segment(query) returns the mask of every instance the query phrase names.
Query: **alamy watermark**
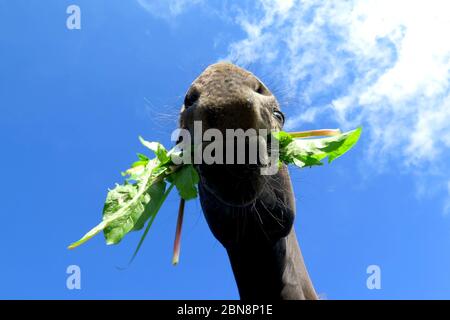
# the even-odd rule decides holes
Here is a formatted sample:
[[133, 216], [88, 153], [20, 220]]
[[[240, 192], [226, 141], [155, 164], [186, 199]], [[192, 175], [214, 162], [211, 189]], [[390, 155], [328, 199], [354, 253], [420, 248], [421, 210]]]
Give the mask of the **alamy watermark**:
[[178, 142], [176, 149], [171, 155], [172, 160], [175, 165], [188, 164], [232, 164], [259, 165], [261, 175], [273, 175], [277, 173], [279, 168], [279, 141], [271, 136], [271, 132], [266, 129], [226, 129], [224, 135], [220, 130], [213, 128], [208, 129], [203, 132], [202, 121], [194, 121], [193, 138], [189, 130], [185, 129], [176, 129], [171, 136], [171, 140]]
[[366, 285], [369, 290], [375, 290], [373, 289], [380, 290], [381, 288], [381, 268], [377, 265], [369, 265], [366, 270], [366, 271], [369, 276], [366, 281]]
[[66, 280], [66, 288], [70, 290], [80, 290], [81, 288], [81, 268], [77, 265], [69, 265], [66, 270], [66, 273], [69, 275]]
[[80, 30], [81, 28], [81, 10], [79, 6], [75, 5], [69, 5], [66, 10], [66, 13], [69, 14], [66, 21], [66, 27], [70, 30]]

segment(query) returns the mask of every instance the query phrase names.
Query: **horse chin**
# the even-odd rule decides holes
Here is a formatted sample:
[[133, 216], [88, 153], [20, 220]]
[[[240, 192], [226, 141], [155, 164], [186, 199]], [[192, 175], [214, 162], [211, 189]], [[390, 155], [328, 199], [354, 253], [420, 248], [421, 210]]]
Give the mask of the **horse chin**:
[[234, 194], [230, 194], [221, 192], [216, 190], [212, 187], [208, 186], [207, 182], [203, 182], [202, 187], [216, 199], [221, 203], [226, 206], [231, 207], [247, 207], [253, 205], [260, 195], [261, 191], [257, 193], [253, 192], [249, 194], [243, 194], [241, 193], [239, 198]]
[[258, 166], [238, 165], [233, 166], [225, 165], [201, 165], [197, 167], [200, 177], [200, 182], [204, 189], [220, 202], [225, 205], [233, 207], [244, 207], [252, 205], [260, 196], [263, 191], [265, 184], [263, 177], [260, 174], [260, 169]]

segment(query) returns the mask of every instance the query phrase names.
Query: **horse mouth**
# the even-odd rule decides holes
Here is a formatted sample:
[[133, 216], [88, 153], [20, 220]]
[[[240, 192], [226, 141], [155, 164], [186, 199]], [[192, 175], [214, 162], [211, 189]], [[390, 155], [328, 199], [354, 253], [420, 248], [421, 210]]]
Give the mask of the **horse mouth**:
[[237, 207], [245, 207], [254, 204], [256, 200], [260, 197], [264, 187], [263, 179], [260, 174], [260, 165], [256, 164], [230, 165], [223, 164], [223, 165], [212, 164], [212, 165], [201, 164], [196, 166], [198, 172], [200, 177], [200, 185], [212, 196], [223, 204], [228, 206]]

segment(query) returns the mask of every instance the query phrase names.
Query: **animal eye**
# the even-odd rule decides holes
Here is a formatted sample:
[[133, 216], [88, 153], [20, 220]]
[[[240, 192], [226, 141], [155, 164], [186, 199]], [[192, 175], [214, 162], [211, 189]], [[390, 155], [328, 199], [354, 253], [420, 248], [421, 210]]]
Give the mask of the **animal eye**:
[[185, 108], [187, 108], [191, 106], [197, 101], [200, 96], [200, 95], [199, 91], [195, 88], [190, 88], [187, 93], [184, 100], [184, 104]]
[[274, 117], [277, 118], [278, 122], [279, 120], [281, 124], [284, 124], [285, 119], [284, 115], [281, 111], [277, 110], [274, 110], [273, 113]]

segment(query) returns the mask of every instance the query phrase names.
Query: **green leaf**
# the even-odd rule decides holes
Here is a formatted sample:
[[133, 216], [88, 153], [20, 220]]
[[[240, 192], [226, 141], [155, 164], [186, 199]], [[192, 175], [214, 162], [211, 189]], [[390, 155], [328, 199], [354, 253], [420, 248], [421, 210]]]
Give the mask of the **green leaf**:
[[126, 234], [132, 230], [137, 222], [142, 223], [140, 220], [145, 210], [150, 204], [151, 196], [148, 190], [151, 186], [160, 181], [167, 168], [161, 169], [160, 162], [153, 158], [139, 173], [135, 173], [132, 177], [135, 183], [127, 183], [120, 185], [116, 185], [116, 187], [108, 192], [103, 211], [103, 221], [86, 234], [78, 241], [69, 246], [70, 249], [77, 247], [91, 238], [103, 230], [107, 244], [116, 244], [120, 242]]
[[279, 148], [282, 149], [283, 149], [289, 145], [294, 139], [289, 133], [283, 131], [279, 131], [277, 132], [273, 132], [273, 136], [278, 140], [279, 140]]
[[168, 152], [163, 145], [157, 142], [149, 142], [145, 140], [141, 137], [139, 137], [140, 141], [144, 146], [148, 148], [154, 152], [157, 158], [161, 163], [161, 164], [165, 164], [169, 162], [170, 160], [170, 156], [168, 156]]
[[326, 146], [326, 150], [322, 150], [328, 153], [328, 162], [330, 163], [336, 159], [341, 156], [349, 150], [356, 144], [360, 137], [362, 130], [360, 126], [359, 128], [358, 128], [354, 130], [343, 134], [341, 138], [342, 142], [338, 147], [333, 150], [328, 149]]
[[309, 167], [324, 164], [320, 161], [327, 157], [328, 157], [328, 162], [330, 163], [352, 148], [359, 139], [362, 128], [356, 128], [358, 129], [330, 137], [310, 139], [295, 139], [285, 132], [278, 132], [273, 134], [274, 137], [280, 141], [280, 160], [285, 163], [290, 164], [294, 164], [299, 167]]
[[189, 200], [197, 197], [197, 189], [196, 185], [197, 185], [199, 181], [199, 177], [197, 172], [191, 163], [187, 165], [184, 165], [178, 170], [169, 175], [167, 179], [175, 185], [177, 189], [180, 196], [181, 197], [186, 200]]
[[140, 161], [148, 162], [150, 159], [146, 156], [144, 154], [138, 153], [137, 154], [137, 155]]
[[[161, 165], [157, 158], [149, 161], [143, 172], [133, 177], [137, 182], [133, 184], [118, 186], [113, 190], [108, 193], [103, 213], [103, 219], [112, 219], [104, 229], [104, 234], [107, 244], [118, 244], [128, 232], [141, 229], [146, 221], [151, 215], [156, 213], [154, 208], [159, 208], [159, 203], [165, 189], [165, 183], [163, 179], [158, 177], [165, 172], [166, 168], [161, 168]], [[122, 212], [121, 216], [117, 212]]]
[[[118, 185], [108, 192], [103, 211], [103, 220], [80, 239], [69, 246], [70, 249], [77, 247], [103, 230], [107, 244], [115, 244], [120, 242], [128, 232], [140, 230], [147, 224], [133, 257], [137, 254], [154, 220], [156, 215], [172, 188], [176, 185], [179, 195], [186, 200], [192, 199], [198, 196], [197, 186], [199, 177], [193, 165], [187, 164], [176, 167], [171, 160], [171, 155], [180, 156], [181, 152], [179, 148], [175, 147], [168, 151], [160, 143], [147, 141], [140, 137], [142, 144], [154, 152], [157, 158], [150, 159], [142, 154], [138, 154], [138, 160], [123, 174], [128, 176], [123, 185]], [[274, 138], [279, 140], [280, 161], [288, 164], [292, 163], [300, 167], [309, 167], [323, 164], [322, 160], [328, 157], [328, 162], [332, 162], [352, 148], [358, 140], [361, 134], [361, 128], [352, 131], [325, 138], [313, 139], [295, 138], [288, 133], [280, 131], [273, 134]], [[166, 190], [166, 181], [171, 182], [171, 186]]]
[[146, 166], [150, 160], [147, 156], [143, 155], [144, 154], [137, 153], [139, 160], [135, 162], [131, 165], [131, 168], [141, 167], [142, 166]]
[[148, 162], [149, 161], [144, 161], [140, 160], [135, 162], [131, 165], [131, 168], [140, 167], [145, 166]]
[[69, 249], [73, 249], [79, 246], [89, 240], [103, 230], [106, 226], [107, 225], [105, 221], [100, 222], [97, 226], [93, 228], [88, 232], [79, 240], [73, 243], [68, 246]]
[[[145, 192], [139, 197], [137, 197], [139, 190], [138, 185], [127, 184], [129, 185], [119, 185], [108, 193], [103, 212], [103, 219], [106, 220], [110, 219], [111, 220], [103, 231], [107, 244], [115, 244], [120, 242], [124, 236], [126, 234], [133, 229], [135, 223], [143, 213], [145, 206], [149, 202], [150, 198]], [[115, 214], [121, 210], [126, 214], [114, 217]], [[133, 201], [136, 197], [137, 199]]]
[[157, 207], [155, 207], [154, 212], [150, 217], [146, 228], [143, 234], [142, 235], [140, 240], [130, 260], [130, 264], [133, 261], [140, 249], [152, 225], [158, 211], [163, 203], [164, 202], [171, 191], [174, 185], [172, 183], [170, 186], [165, 192], [162, 196]]
[[161, 202], [165, 193], [166, 185], [165, 181], [161, 180], [151, 185], [147, 190], [147, 194], [149, 195], [150, 199], [145, 206], [143, 214], [137, 219], [132, 230], [135, 231], [142, 229], [146, 222], [151, 216], [156, 214], [162, 203]]

